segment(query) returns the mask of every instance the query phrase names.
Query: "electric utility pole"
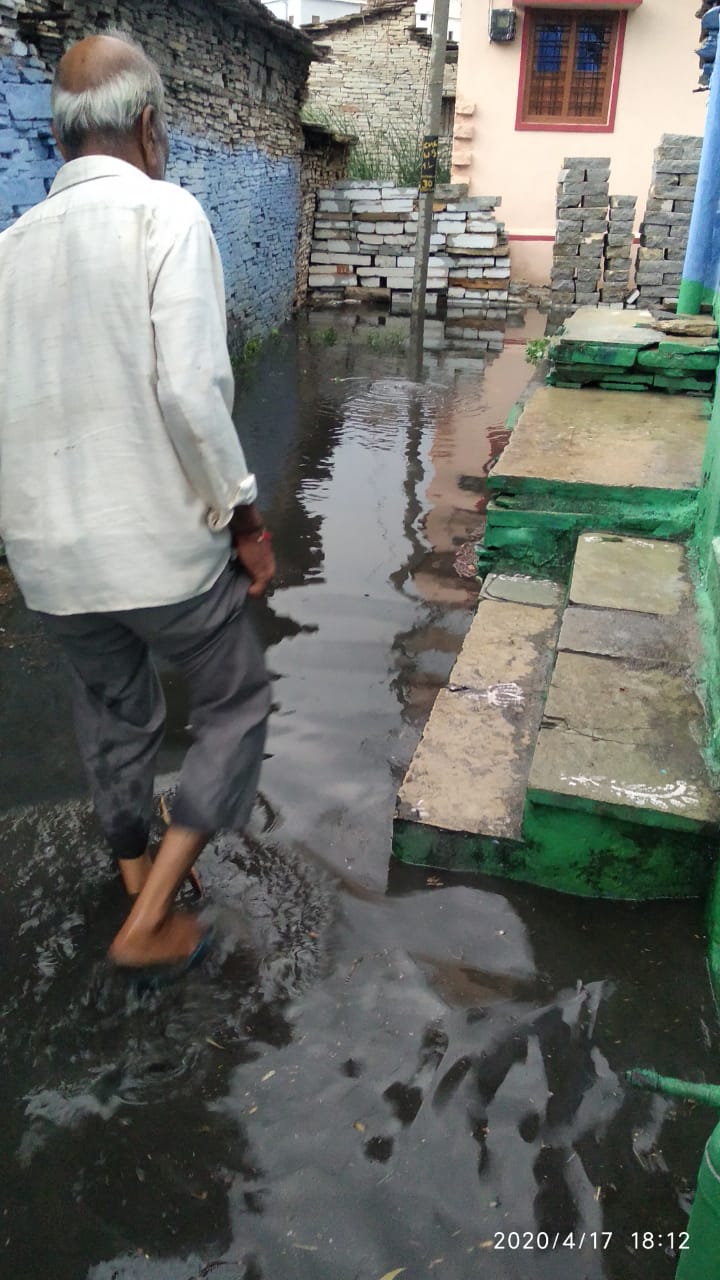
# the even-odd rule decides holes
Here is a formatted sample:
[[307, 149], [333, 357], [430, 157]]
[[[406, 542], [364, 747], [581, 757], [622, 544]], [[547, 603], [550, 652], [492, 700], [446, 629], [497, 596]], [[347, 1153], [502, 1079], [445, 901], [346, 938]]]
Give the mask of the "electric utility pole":
[[418, 217], [411, 312], [409, 353], [410, 357], [410, 377], [419, 378], [422, 366], [426, 290], [433, 215], [439, 135], [440, 131], [449, 13], [449, 0], [434, 0], [432, 36], [429, 64], [429, 83], [424, 125], [425, 133], [422, 150], [422, 172], [418, 201]]

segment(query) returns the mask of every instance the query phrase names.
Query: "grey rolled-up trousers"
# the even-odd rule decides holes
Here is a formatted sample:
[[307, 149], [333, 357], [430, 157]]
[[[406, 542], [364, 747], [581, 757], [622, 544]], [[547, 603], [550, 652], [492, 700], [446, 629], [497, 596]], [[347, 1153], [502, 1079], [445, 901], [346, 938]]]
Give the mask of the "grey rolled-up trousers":
[[171, 821], [201, 832], [244, 828], [249, 817], [258, 784], [270, 707], [270, 688], [262, 649], [247, 610], [248, 577], [231, 561], [209, 591], [180, 603], [111, 613], [40, 616], [63, 650], [71, 671], [75, 728], [95, 810], [114, 855], [121, 858], [141, 857], [147, 847], [153, 804], [155, 762], [165, 728], [165, 700], [151, 650], [182, 673], [189, 687], [192, 742], [183, 762]]

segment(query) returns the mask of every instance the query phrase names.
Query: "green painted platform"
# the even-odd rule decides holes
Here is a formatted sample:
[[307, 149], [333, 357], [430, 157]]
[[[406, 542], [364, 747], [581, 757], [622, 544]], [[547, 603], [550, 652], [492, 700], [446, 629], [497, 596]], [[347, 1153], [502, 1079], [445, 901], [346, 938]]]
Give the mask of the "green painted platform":
[[612, 391], [653, 389], [664, 393], [696, 395], [712, 397], [720, 352], [717, 341], [700, 338], [669, 338], [653, 326], [653, 316], [648, 312], [618, 311], [583, 307], [568, 319], [550, 347], [550, 371], [547, 384], [559, 387], [593, 386]]
[[[702, 756], [703, 714], [693, 676], [702, 652], [684, 546], [648, 539], [626, 538], [594, 530], [581, 535], [558, 635], [558, 588], [544, 588], [518, 575], [491, 578], [448, 690], [441, 692], [399, 796], [393, 848], [397, 857], [429, 866], [479, 871], [587, 896], [639, 899], [698, 896], [706, 891], [720, 830], [720, 798]], [[506, 690], [494, 706], [486, 693], [492, 688]], [[512, 603], [497, 599], [497, 593], [512, 596]]]
[[673, 540], [689, 537], [696, 519], [710, 409], [704, 400], [645, 393], [544, 387], [537, 390], [523, 410], [506, 448], [487, 479], [491, 493], [484, 542], [478, 550], [480, 568], [510, 568], [514, 563], [537, 573], [569, 566], [579, 532], [591, 527]]

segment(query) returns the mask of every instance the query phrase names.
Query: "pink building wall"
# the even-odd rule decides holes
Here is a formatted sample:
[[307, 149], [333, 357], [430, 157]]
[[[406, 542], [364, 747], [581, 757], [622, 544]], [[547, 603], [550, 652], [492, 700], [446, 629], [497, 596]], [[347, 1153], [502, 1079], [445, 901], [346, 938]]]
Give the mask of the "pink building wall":
[[[514, 41], [505, 44], [488, 41], [488, 6], [473, 0], [463, 3], [453, 161], [453, 180], [469, 182], [472, 195], [499, 195], [502, 199], [501, 213], [510, 236], [513, 278], [541, 284], [549, 279], [555, 223], [555, 197], [557, 177], [565, 155], [611, 156], [611, 194], [638, 195], [638, 222], [642, 217], [651, 177], [653, 153], [662, 133], [702, 135], [708, 94], [695, 93], [699, 71], [695, 50], [699, 42], [699, 25], [693, 0], [647, 0], [628, 12], [619, 66], [615, 115], [612, 131], [516, 129], [516, 119], [521, 71], [523, 10], [518, 8], [518, 32]], [[572, 8], [586, 7], [580, 0]]]

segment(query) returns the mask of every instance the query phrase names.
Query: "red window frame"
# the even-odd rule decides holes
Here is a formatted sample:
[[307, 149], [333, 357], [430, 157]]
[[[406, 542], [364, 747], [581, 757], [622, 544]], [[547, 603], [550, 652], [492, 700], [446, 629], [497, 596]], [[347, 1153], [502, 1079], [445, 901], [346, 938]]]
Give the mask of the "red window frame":
[[558, 21], [567, 20], [568, 16], [575, 18], [570, 54], [574, 62], [577, 21], [587, 14], [587, 9], [556, 8], [549, 4], [547, 8], [526, 10], [523, 20], [520, 73], [515, 130], [524, 131], [591, 133], [606, 133], [614, 130], [627, 16], [626, 12], [609, 9], [596, 10], [594, 5], [592, 12], [601, 12], [616, 23], [610, 54], [611, 62], [608, 74], [608, 84], [605, 96], [605, 108], [602, 119], [595, 119], [530, 115], [528, 110], [529, 94], [533, 73], [533, 57], [535, 46], [535, 33], [540, 22], [557, 13]]

